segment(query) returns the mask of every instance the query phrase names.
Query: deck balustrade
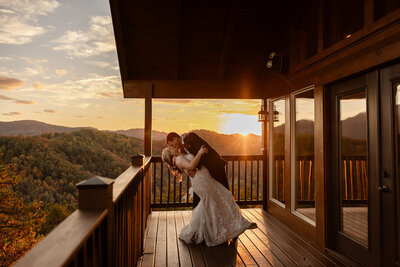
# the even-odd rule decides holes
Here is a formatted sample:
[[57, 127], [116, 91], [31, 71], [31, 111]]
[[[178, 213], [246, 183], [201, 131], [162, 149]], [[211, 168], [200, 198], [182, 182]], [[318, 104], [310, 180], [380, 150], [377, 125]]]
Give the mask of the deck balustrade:
[[[240, 205], [250, 205], [261, 204], [263, 199], [262, 193], [263, 173], [263, 155], [233, 155], [221, 157], [228, 162], [226, 166], [229, 187], [236, 201]], [[191, 181], [189, 176], [184, 174], [181, 182], [179, 182], [177, 177], [170, 172], [165, 163], [162, 162], [161, 157], [152, 157], [152, 164], [153, 173], [152, 180], [152, 195], [151, 208], [172, 207], [178, 207], [191, 206], [192, 202]]]

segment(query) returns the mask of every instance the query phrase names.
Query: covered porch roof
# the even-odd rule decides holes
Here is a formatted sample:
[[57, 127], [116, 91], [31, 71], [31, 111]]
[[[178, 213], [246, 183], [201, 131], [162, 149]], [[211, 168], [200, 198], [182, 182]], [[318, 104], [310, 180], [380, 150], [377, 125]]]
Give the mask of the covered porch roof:
[[265, 94], [265, 79], [267, 70], [264, 68], [266, 56], [272, 51], [289, 49], [283, 45], [298, 6], [292, 4], [288, 10], [286, 1], [267, 1], [263, 0], [241, 1], [207, 1], [159, 0], [155, 1], [137, 0], [110, 0], [111, 10], [124, 94], [124, 98], [143, 98], [150, 94], [145, 92], [150, 88], [152, 98], [189, 98], [262, 99]]

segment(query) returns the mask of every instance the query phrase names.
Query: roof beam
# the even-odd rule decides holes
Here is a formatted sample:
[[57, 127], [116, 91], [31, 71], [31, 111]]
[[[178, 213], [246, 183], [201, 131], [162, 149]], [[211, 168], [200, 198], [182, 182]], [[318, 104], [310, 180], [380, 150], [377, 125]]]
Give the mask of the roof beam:
[[262, 83], [258, 83], [243, 81], [227, 81], [205, 80], [183, 80], [179, 81], [171, 80], [163, 80], [143, 81], [129, 80], [123, 82], [124, 98], [146, 98], [146, 88], [152, 85], [152, 98], [179, 98], [202, 99], [262, 99], [264, 96], [264, 87]]
[[228, 57], [230, 50], [233, 34], [233, 23], [237, 9], [239, 0], [236, 0], [232, 5], [230, 9], [229, 14], [228, 20], [225, 32], [223, 46], [221, 53], [221, 55], [218, 69], [217, 78], [219, 80], [223, 80], [224, 78], [225, 73], [227, 64]]

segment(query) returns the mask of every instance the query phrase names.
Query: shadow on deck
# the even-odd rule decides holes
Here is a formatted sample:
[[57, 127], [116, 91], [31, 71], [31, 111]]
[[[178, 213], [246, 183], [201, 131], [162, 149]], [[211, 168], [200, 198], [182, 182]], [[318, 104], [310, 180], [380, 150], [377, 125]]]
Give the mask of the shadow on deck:
[[138, 261], [138, 266], [148, 267], [149, 266], [335, 266], [337, 265], [324, 255], [312, 247], [297, 235], [281, 223], [258, 207], [253, 209], [242, 209], [243, 214], [248, 220], [258, 223], [258, 228], [253, 230], [247, 230], [232, 242], [213, 247], [207, 247], [204, 243], [197, 245], [195, 244], [187, 245], [182, 241], [178, 239], [179, 233], [183, 226], [189, 223], [191, 216], [191, 211], [186, 210], [164, 211], [153, 211], [149, 217], [145, 236], [144, 253], [143, 257]]

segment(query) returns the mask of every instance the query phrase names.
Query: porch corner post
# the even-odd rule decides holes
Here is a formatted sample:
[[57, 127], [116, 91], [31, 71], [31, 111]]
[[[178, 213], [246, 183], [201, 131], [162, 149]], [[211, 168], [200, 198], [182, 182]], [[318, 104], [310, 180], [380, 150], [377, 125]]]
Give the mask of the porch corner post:
[[[268, 147], [268, 125], [269, 117], [268, 114], [265, 120], [262, 124], [263, 130], [262, 128], [263, 138], [263, 186], [262, 190], [263, 194], [263, 210], [267, 211], [268, 195], [268, 180], [269, 166], [268, 162], [269, 158]], [[263, 99], [264, 110], [269, 111], [268, 103], [266, 98]]]
[[114, 235], [115, 231], [114, 226], [114, 213], [113, 192], [113, 188], [114, 180], [112, 179], [98, 176], [94, 176], [86, 181], [83, 181], [77, 184], [79, 200], [78, 201], [78, 209], [83, 210], [101, 210], [108, 209], [107, 220], [106, 240], [107, 256], [106, 255], [107, 261], [106, 266], [110, 267], [115, 266], [114, 261], [115, 252]]
[[145, 117], [144, 138], [144, 154], [147, 158], [148, 157], [152, 155], [152, 94], [152, 83], [150, 82], [146, 84], [145, 93]]

